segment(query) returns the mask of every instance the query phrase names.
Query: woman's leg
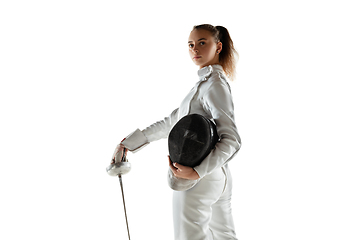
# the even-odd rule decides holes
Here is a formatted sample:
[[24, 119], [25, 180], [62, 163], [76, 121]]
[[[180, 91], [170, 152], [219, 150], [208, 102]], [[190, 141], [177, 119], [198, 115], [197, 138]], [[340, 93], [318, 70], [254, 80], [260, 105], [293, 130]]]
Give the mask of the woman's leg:
[[209, 175], [208, 175], [199, 181], [196, 186], [186, 191], [174, 191], [173, 198], [173, 210], [174, 224], [175, 240], [221, 240], [218, 238], [214, 238], [212, 232], [209, 227], [209, 224], [212, 218], [212, 207], [219, 199], [224, 191], [225, 183], [225, 176], [222, 170], [220, 169]]
[[219, 240], [236, 240], [235, 228], [232, 216], [231, 202], [232, 188], [232, 179], [229, 170], [223, 170], [226, 171], [226, 177], [227, 178], [225, 190], [217, 202], [212, 205], [212, 217], [209, 225], [214, 237], [214, 239]]

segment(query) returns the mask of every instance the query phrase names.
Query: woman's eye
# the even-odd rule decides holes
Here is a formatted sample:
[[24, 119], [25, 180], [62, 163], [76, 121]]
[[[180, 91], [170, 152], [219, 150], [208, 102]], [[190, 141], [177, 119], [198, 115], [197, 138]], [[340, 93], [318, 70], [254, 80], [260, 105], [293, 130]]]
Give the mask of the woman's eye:
[[204, 42], [200, 42], [200, 45], [204, 45], [206, 43]]
[[194, 45], [195, 44], [189, 44], [189, 46], [191, 49]]

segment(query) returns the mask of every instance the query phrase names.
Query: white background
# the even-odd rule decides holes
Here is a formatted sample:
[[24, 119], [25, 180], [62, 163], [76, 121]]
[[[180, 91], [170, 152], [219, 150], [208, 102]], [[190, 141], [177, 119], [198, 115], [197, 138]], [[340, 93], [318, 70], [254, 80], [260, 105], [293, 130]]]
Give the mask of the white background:
[[[0, 202], [0, 239], [127, 239], [120, 187], [117, 178], [109, 177], [105, 172], [115, 147], [124, 137], [137, 128], [142, 129], [170, 114], [178, 105], [197, 80], [197, 68], [188, 57], [187, 39], [193, 25], [205, 23], [227, 27], [240, 54], [237, 80], [231, 84], [238, 128], [243, 144], [239, 154], [230, 163], [234, 181], [233, 198], [233, 212], [238, 238], [244, 240], [279, 240], [360, 239], [359, 113], [360, 17], [357, 1], [344, 0], [340, 1], [311, 0], [297, 1], [198, 1], [82, 1], [78, 0], [48, 1], [5, 1], [0, 2], [0, 48], [1, 160], [0, 173], [1, 195]], [[167, 185], [167, 141], [161, 139], [135, 154], [128, 154], [133, 169], [123, 179], [127, 208], [132, 239], [173, 239], [172, 212], [172, 191]]]

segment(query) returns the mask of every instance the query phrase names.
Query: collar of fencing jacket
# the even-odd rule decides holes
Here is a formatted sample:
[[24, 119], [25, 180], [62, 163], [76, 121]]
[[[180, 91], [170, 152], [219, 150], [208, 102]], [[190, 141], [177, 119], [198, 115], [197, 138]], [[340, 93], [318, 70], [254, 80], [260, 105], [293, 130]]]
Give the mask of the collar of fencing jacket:
[[209, 65], [204, 67], [199, 70], [198, 71], [198, 75], [201, 81], [202, 80], [207, 80], [210, 75], [214, 72], [223, 72], [223, 69], [221, 65]]

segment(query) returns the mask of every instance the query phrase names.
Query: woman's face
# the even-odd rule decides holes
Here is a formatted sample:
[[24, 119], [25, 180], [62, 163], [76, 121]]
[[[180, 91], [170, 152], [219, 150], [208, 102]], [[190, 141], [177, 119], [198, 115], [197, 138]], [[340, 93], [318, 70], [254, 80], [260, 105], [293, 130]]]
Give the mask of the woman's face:
[[189, 52], [191, 58], [195, 64], [201, 68], [210, 65], [215, 64], [219, 64], [219, 54], [221, 50], [222, 46], [221, 42], [216, 43], [215, 40], [209, 31], [202, 29], [196, 29], [191, 32], [188, 40]]

